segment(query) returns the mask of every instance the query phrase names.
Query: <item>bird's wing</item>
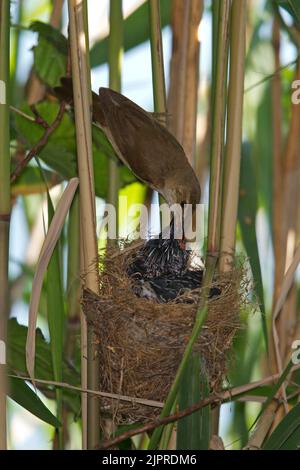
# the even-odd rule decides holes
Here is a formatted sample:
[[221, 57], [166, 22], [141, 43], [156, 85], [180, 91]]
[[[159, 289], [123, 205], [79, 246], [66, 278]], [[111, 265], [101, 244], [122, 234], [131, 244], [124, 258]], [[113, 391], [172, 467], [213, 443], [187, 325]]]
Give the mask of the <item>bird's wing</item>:
[[[121, 94], [107, 88], [100, 88], [99, 95], [92, 93], [93, 105], [93, 121], [103, 129], [121, 161], [128, 166], [139, 179], [166, 197], [166, 188], [176, 192], [178, 185], [185, 186], [190, 190], [194, 190], [197, 200], [200, 189], [197, 178], [188, 160], [182, 147], [172, 134], [149, 113]], [[73, 93], [72, 80], [65, 78], [61, 80], [61, 87], [53, 89], [57, 96], [71, 104], [73, 100]]]
[[163, 187], [165, 181], [175, 170], [178, 171], [189, 164], [182, 147], [172, 135], [148, 113], [124, 96], [109, 89], [100, 88], [99, 97], [93, 97], [94, 118], [100, 125], [107, 134], [122, 160], [126, 163], [139, 178], [158, 190]]

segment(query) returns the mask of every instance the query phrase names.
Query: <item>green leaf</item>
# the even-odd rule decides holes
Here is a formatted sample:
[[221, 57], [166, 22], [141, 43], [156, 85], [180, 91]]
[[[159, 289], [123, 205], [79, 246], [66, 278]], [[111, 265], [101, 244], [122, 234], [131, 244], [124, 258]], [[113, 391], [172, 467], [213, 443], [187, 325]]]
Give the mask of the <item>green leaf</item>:
[[[69, 115], [65, 113], [59, 126], [50, 136], [46, 144], [40, 151], [39, 156], [46, 164], [65, 178], [69, 179], [77, 175], [76, 147], [75, 142], [75, 134], [74, 125]], [[39, 125], [19, 115], [15, 115], [15, 119], [17, 131], [23, 140], [27, 149], [32, 148], [41, 138], [44, 133], [44, 129]], [[44, 120], [50, 124], [55, 120], [60, 106], [54, 102], [43, 101], [36, 106], [37, 110]], [[28, 104], [24, 104], [21, 109], [27, 114], [33, 116]]]
[[48, 23], [44, 23], [39, 21], [34, 21], [36, 22], [32, 22], [29, 28], [30, 30], [39, 34], [39, 38], [42, 38], [48, 41], [52, 46], [56, 48], [57, 52], [62, 54], [67, 55], [68, 51], [68, 44], [67, 39], [59, 30]]
[[68, 50], [67, 39], [62, 35], [58, 29], [52, 27], [51, 25], [40, 22], [33, 22], [29, 28], [33, 31], [38, 32], [39, 36], [38, 44], [33, 48], [34, 56], [34, 68], [41, 80], [51, 87], [59, 86], [60, 82], [60, 78], [66, 76], [67, 50]]
[[[50, 336], [50, 344], [55, 381], [62, 381], [62, 368], [63, 346], [63, 335], [65, 315], [64, 308], [64, 298], [62, 282], [60, 243], [58, 242], [54, 250], [47, 269], [47, 311]], [[50, 224], [54, 214], [54, 210], [49, 193], [48, 194], [48, 223]]]
[[[27, 334], [27, 327], [19, 324], [15, 318], [11, 318], [8, 322], [7, 362], [10, 369], [14, 372], [27, 376], [26, 357], [25, 353]], [[40, 329], [36, 329], [36, 346], [35, 369], [35, 375], [38, 379], [54, 381], [54, 374], [52, 364], [50, 345], [44, 338]], [[80, 386], [80, 376], [74, 367], [71, 369], [64, 361], [63, 366], [63, 381], [71, 385]], [[80, 406], [80, 394], [75, 391], [65, 390], [64, 393], [64, 399], [75, 413], [78, 413]], [[76, 352], [76, 358], [80, 356], [79, 348]], [[75, 364], [79, 363], [79, 359]], [[45, 384], [43, 388], [47, 387]]]
[[[146, 0], [142, 5], [135, 10], [124, 22], [124, 39], [123, 44], [125, 52], [148, 40], [149, 38], [148, 9], [148, 3]], [[95, 67], [106, 63], [108, 59], [108, 49], [109, 37], [107, 37], [95, 43], [90, 52], [90, 59], [91, 67]], [[171, 13], [171, 0], [161, 0], [160, 2], [161, 24], [162, 28], [166, 26], [170, 23]]]
[[[67, 39], [55, 28], [50, 25], [38, 21], [31, 24], [30, 29], [39, 34], [39, 44], [34, 48], [35, 68], [40, 77], [44, 81], [51, 86], [55, 86], [59, 84], [59, 77], [66, 75], [61, 75], [63, 65], [65, 70], [67, 51]], [[142, 5], [137, 8], [132, 14], [128, 16], [124, 22], [124, 50], [125, 52], [148, 40], [149, 36], [148, 13], [148, 3], [146, 0]], [[107, 62], [108, 58], [108, 48], [109, 36], [95, 43], [90, 52], [90, 57], [91, 67], [95, 67]], [[162, 28], [170, 24], [171, 14], [171, 0], [161, 0], [160, 4], [161, 22]]]
[[259, 206], [263, 206], [271, 225], [272, 215], [272, 189], [273, 159], [273, 152], [271, 143], [273, 142], [273, 129], [271, 124], [270, 126], [270, 117], [272, 113], [271, 86], [270, 81], [267, 85], [261, 101], [257, 110], [256, 123], [256, 128], [255, 141], [253, 145], [253, 153], [256, 176], [257, 180], [258, 196], [258, 200]]
[[[38, 21], [31, 24], [30, 29], [39, 34], [39, 44], [34, 48], [35, 68], [41, 79], [51, 86], [59, 85], [59, 80], [62, 75], [62, 68], [65, 70], [67, 53], [67, 39], [55, 28], [50, 25]], [[148, 40], [149, 36], [148, 13], [148, 3], [146, 0], [142, 5], [137, 8], [132, 14], [128, 16], [124, 22], [124, 41], [123, 43], [125, 52]], [[109, 36], [95, 43], [90, 52], [90, 57], [91, 67], [95, 67], [107, 62], [108, 58], [108, 48]], [[171, 0], [161, 0], [160, 4], [161, 22], [162, 28], [170, 24], [171, 14]]]
[[272, 387], [267, 399], [264, 403], [261, 409], [261, 410], [253, 423], [252, 422], [251, 429], [255, 425], [258, 420], [263, 414], [267, 409], [279, 390], [281, 386], [286, 379], [286, 378], [290, 371], [293, 365], [292, 361], [290, 361], [285, 368], [277, 382]]
[[[61, 122], [57, 129], [51, 135], [46, 144], [39, 153], [39, 157], [50, 167], [65, 179], [69, 179], [77, 175], [76, 141], [74, 124], [69, 114], [65, 113]], [[109, 180], [108, 175], [108, 159], [112, 158], [119, 161], [109, 141], [101, 130], [93, 126], [92, 134], [93, 138], [93, 158], [96, 196], [106, 198]], [[45, 130], [39, 125], [31, 121], [20, 115], [15, 116], [16, 129], [19, 135], [22, 139], [27, 149], [31, 148], [40, 140]], [[44, 120], [50, 124], [53, 122], [57, 115], [60, 106], [55, 102], [43, 101], [36, 106], [37, 110]], [[120, 181], [121, 187], [136, 182], [136, 178], [126, 166], [120, 165]], [[31, 116], [33, 115], [28, 105], [25, 104], [21, 107], [22, 111]]]
[[300, 403], [298, 403], [282, 420], [275, 429], [263, 446], [263, 450], [298, 450], [300, 445]]
[[255, 174], [253, 164], [251, 149], [249, 144], [244, 144], [242, 148], [242, 153], [240, 179], [240, 192], [238, 216], [244, 246], [248, 256], [255, 284], [255, 289], [258, 296], [261, 315], [263, 333], [266, 346], [267, 351], [268, 349], [268, 336], [265, 305], [264, 300], [264, 294], [258, 248], [255, 224], [258, 207], [257, 196], [257, 187]]
[[[25, 359], [25, 349], [27, 334], [27, 327], [19, 324], [15, 318], [11, 318], [8, 323], [8, 349], [7, 353], [8, 357], [8, 365], [12, 370], [16, 370], [26, 375], [27, 375], [27, 371]], [[37, 377], [43, 379], [53, 380], [53, 372], [50, 349], [49, 345], [45, 340], [40, 329], [36, 329], [36, 365], [35, 372]]]
[[[208, 406], [178, 421], [177, 428], [177, 449], [182, 450], [208, 450], [210, 438], [210, 407]], [[201, 370], [199, 354], [193, 354], [190, 358], [182, 379], [179, 392], [179, 410], [183, 410], [191, 406], [202, 399], [208, 396], [209, 391], [206, 378], [204, 374]]]
[[44, 404], [38, 396], [26, 383], [23, 379], [13, 378], [15, 377], [9, 377], [9, 395], [11, 399], [12, 399], [21, 406], [43, 421], [57, 428], [61, 426], [61, 424], [58, 420], [50, 411]]
[[293, 18], [295, 22], [299, 25], [300, 25], [300, 4], [299, 0], [275, 0], [278, 5], [279, 6], [285, 9]]
[[[62, 367], [63, 355], [64, 333], [65, 312], [64, 311], [64, 299], [62, 275], [61, 248], [59, 239], [54, 250], [47, 268], [47, 314], [50, 337], [50, 344], [54, 376], [55, 381], [62, 382]], [[63, 397], [61, 388], [57, 388], [56, 391], [57, 415], [58, 419], [62, 420], [62, 403]], [[47, 192], [48, 212], [48, 224], [50, 225], [54, 215], [54, 210], [49, 192]], [[61, 430], [58, 430], [58, 436], [59, 448], [63, 448], [63, 439]]]
[[40, 79], [46, 84], [52, 87], [59, 86], [60, 82], [60, 79], [66, 75], [66, 56], [57, 52], [56, 48], [44, 38], [40, 38], [37, 46], [33, 47], [34, 59], [34, 68]]
[[[258, 353], [261, 349], [260, 346], [262, 337], [260, 333], [256, 334], [251, 333], [248, 328], [241, 327], [239, 334], [234, 338], [233, 353], [234, 357], [239, 357], [239, 367], [233, 367], [229, 369], [230, 375], [229, 383], [238, 386], [249, 383], [250, 384]], [[231, 425], [231, 429], [232, 433], [240, 438], [240, 448], [243, 448], [249, 440], [249, 437], [246, 410], [246, 403], [237, 401], [237, 399], [234, 404], [233, 417]], [[270, 387], [257, 387], [256, 389], [252, 389], [250, 393], [252, 395], [268, 395], [270, 392]]]
[[27, 195], [40, 193], [46, 191], [45, 180], [46, 180], [48, 187], [51, 188], [55, 184], [59, 183], [63, 180], [59, 176], [51, 171], [47, 170], [43, 170], [44, 178], [45, 179], [41, 178], [39, 167], [29, 166], [24, 169], [22, 173], [13, 185], [11, 191], [13, 196], [15, 197], [19, 195]]

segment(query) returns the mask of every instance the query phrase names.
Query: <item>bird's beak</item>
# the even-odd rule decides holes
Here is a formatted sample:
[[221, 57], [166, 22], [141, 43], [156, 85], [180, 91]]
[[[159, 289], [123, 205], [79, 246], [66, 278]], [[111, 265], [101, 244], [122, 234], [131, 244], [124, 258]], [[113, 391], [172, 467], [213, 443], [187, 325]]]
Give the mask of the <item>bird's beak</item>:
[[183, 236], [182, 240], [179, 241], [179, 247], [183, 250], [187, 249], [186, 248], [186, 243], [184, 238]]

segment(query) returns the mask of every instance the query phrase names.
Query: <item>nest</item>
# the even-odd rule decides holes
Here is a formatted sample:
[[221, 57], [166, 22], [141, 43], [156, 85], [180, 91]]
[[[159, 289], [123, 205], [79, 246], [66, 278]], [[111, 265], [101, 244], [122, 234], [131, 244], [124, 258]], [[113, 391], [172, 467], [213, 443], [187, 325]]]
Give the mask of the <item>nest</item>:
[[[141, 282], [127, 275], [128, 269], [136, 252], [113, 248], [101, 260], [101, 276], [100, 297], [85, 289], [82, 301], [83, 309], [96, 334], [100, 358], [100, 391], [124, 395], [134, 398], [163, 402], [166, 398], [193, 327], [200, 295], [204, 294], [201, 288], [186, 290], [172, 300], [163, 303], [157, 299], [140, 297], [136, 294], [141, 290]], [[215, 392], [219, 390], [226, 372], [233, 339], [240, 326], [239, 313], [241, 304], [245, 302], [245, 286], [243, 286], [243, 269], [235, 268], [230, 272], [217, 277], [211, 287], [212, 293], [208, 302], [208, 315], [204, 326], [194, 347], [194, 351], [200, 354], [202, 368], [208, 380], [210, 390]], [[100, 405], [117, 423], [142, 422], [156, 417], [161, 409], [146, 406], [135, 401], [127, 402], [107, 398], [103, 398]]]

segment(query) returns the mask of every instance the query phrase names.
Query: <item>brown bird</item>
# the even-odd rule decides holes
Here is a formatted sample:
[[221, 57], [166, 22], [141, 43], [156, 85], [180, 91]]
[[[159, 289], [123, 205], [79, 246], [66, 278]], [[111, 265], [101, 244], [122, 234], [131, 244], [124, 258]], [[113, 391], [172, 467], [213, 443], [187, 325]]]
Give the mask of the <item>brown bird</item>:
[[[200, 202], [201, 192], [197, 177], [186, 156], [182, 147], [171, 133], [149, 113], [121, 94], [107, 88], [100, 88], [99, 95], [92, 93], [93, 105], [93, 120], [104, 132], [111, 143], [117, 155], [122, 162], [131, 169], [138, 179], [160, 193], [169, 205], [176, 203], [181, 204], [196, 204]], [[68, 102], [72, 102], [72, 84], [70, 79], [61, 79], [62, 86], [55, 89], [57, 95]]]
[[[181, 146], [172, 134], [149, 113], [121, 94], [107, 88], [100, 88], [99, 95], [92, 93], [92, 115], [94, 123], [103, 130], [120, 160], [131, 169], [138, 179], [160, 193], [169, 205], [178, 204], [182, 206], [186, 204], [192, 204], [193, 210], [200, 201], [201, 192], [198, 180]], [[128, 273], [131, 277], [141, 279], [144, 283], [155, 278], [181, 277], [186, 275], [189, 263], [189, 253], [185, 248], [185, 241], [184, 218], [177, 220], [173, 218], [167, 232], [161, 233], [157, 239], [150, 239], [137, 253], [128, 269]], [[73, 98], [73, 87], [70, 79], [61, 79], [62, 86], [55, 89], [56, 96], [72, 104]], [[180, 239], [175, 239], [175, 225], [178, 223], [182, 224], [180, 232]]]

